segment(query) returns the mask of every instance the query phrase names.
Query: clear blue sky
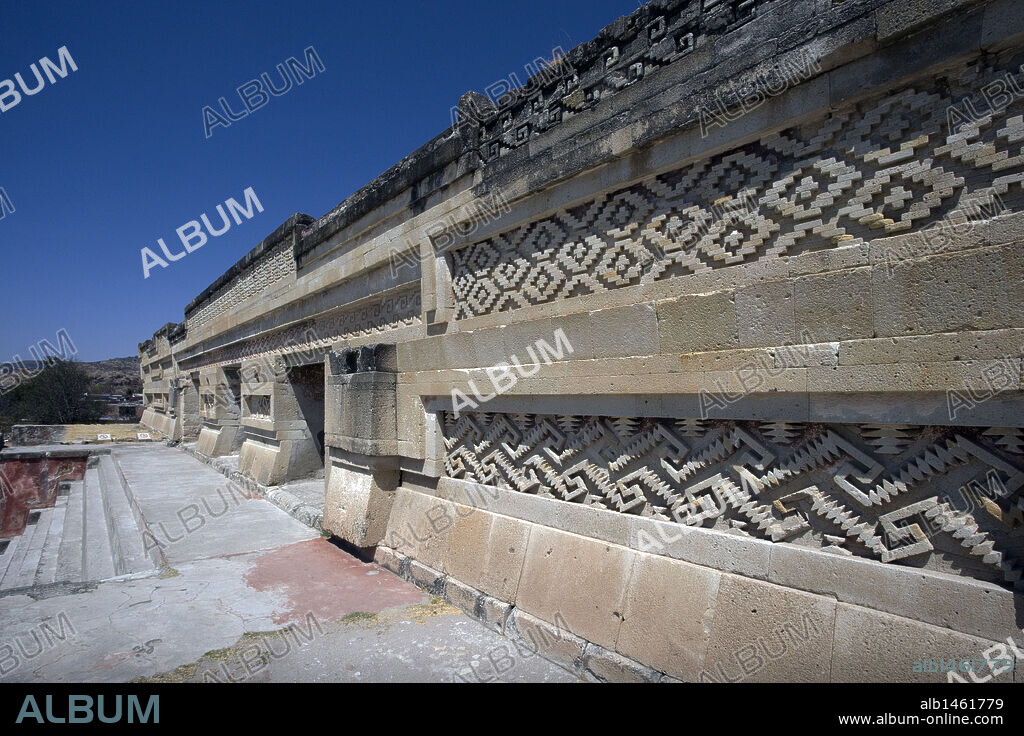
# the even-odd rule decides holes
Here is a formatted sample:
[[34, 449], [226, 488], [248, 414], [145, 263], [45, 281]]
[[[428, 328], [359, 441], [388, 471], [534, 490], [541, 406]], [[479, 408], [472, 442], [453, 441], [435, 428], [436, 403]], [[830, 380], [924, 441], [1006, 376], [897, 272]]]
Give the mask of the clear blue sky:
[[[637, 0], [518, 0], [514, 3], [473, 1], [156, 3], [40, 2], [5, 3], [0, 21], [0, 79], [12, 79], [20, 71], [31, 89], [35, 81], [29, 66], [66, 45], [79, 69], [0, 115], [0, 184], [16, 209], [0, 221], [0, 363], [28, 353], [28, 348], [66, 328], [84, 361], [135, 355], [138, 344], [166, 322], [183, 320], [183, 306], [296, 210], [319, 217], [450, 124], [450, 108], [467, 89], [481, 90], [513, 73], [525, 82], [524, 67], [559, 46], [567, 50], [594, 37], [602, 27], [639, 6]], [[238, 109], [237, 87], [295, 55], [300, 61], [307, 46], [314, 46], [326, 70], [232, 125], [204, 138], [202, 109], [224, 96]], [[266, 210], [144, 280], [139, 250], [163, 238], [174, 253], [181, 249], [174, 230], [206, 212], [217, 226], [216, 205], [233, 196], [241, 201], [244, 188], [252, 186]]]

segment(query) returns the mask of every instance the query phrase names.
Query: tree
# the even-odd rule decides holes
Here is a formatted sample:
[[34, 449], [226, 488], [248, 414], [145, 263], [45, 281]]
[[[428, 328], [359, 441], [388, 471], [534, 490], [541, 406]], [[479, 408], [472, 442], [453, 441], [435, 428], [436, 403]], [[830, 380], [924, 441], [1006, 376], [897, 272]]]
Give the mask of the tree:
[[102, 406], [97, 402], [89, 399], [86, 395], [90, 381], [89, 377], [78, 363], [50, 357], [43, 371], [20, 387], [15, 415], [20, 419], [42, 424], [66, 424], [95, 422], [102, 414]]

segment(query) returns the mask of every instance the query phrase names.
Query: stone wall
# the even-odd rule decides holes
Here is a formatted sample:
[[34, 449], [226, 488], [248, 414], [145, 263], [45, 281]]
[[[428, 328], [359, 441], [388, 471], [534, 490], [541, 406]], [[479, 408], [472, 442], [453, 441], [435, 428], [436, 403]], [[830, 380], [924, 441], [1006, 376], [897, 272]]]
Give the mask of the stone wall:
[[[664, 0], [622, 18], [495, 105], [473, 92], [459, 100], [460, 121], [319, 219], [296, 214], [188, 306], [184, 323], [167, 325], [140, 346], [147, 404], [144, 422], [175, 440], [197, 435], [201, 454], [239, 456], [239, 471], [265, 486], [325, 472], [324, 528], [511, 636], [552, 635], [547, 654], [596, 679], [907, 680], [940, 675], [912, 672], [920, 657], [975, 658], [1012, 635], [1021, 641], [1024, 455], [1021, 360], [1024, 353], [1024, 15], [1012, 1], [886, 2], [879, 0]], [[306, 383], [323, 366], [323, 417]]]
[[24, 447], [40, 445], [59, 444], [63, 441], [66, 434], [66, 425], [13, 425], [9, 439], [9, 444], [13, 447]]
[[85, 473], [88, 451], [78, 451], [78, 456], [69, 450], [41, 453], [36, 449], [25, 451], [6, 451], [0, 458], [0, 538], [7, 538], [20, 535], [24, 532], [29, 514], [35, 509], [53, 507], [56, 501], [60, 484], [67, 481], [82, 480]]

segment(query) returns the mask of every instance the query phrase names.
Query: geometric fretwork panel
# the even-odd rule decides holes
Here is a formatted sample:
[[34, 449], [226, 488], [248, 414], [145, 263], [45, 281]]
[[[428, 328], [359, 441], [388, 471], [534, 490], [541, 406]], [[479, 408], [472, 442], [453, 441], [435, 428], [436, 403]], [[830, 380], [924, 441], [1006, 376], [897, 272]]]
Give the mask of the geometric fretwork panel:
[[[450, 253], [456, 319], [461, 319], [804, 252], [861, 243], [903, 232], [917, 231], [951, 214], [988, 212], [997, 200], [1010, 211], [1022, 209], [1024, 76], [1015, 64], [976, 61], [946, 76], [935, 76], [855, 104], [848, 104], [814, 121], [765, 136], [748, 144], [641, 181], [462, 248]], [[981, 89], [998, 79], [1007, 93], [987, 103]], [[950, 129], [950, 107], [960, 113], [952, 118], [956, 131]]]
[[290, 276], [294, 276], [296, 268], [290, 243], [284, 242], [266, 252], [259, 261], [221, 287], [213, 294], [194, 312], [187, 316], [188, 328], [193, 329], [235, 308], [249, 299], [266, 291], [273, 285]]
[[329, 347], [335, 342], [380, 333], [421, 322], [421, 299], [418, 283], [412, 287], [342, 310], [337, 314], [302, 321], [281, 329], [262, 332], [247, 340], [202, 354], [201, 359], [182, 359], [184, 366], [228, 364], [248, 360], [265, 360], [277, 354]]
[[495, 487], [689, 525], [721, 529], [772, 541], [822, 547], [837, 554], [858, 555], [883, 562], [919, 566], [1011, 585], [1020, 582], [1024, 556], [1024, 435], [1019, 429], [837, 424], [519, 414], [442, 412], [446, 475]]

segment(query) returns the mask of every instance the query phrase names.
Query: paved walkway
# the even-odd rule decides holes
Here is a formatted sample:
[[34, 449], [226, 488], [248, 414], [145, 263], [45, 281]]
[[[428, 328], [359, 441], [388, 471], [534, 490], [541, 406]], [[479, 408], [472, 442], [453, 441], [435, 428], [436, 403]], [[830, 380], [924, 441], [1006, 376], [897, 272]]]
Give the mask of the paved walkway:
[[45, 586], [0, 598], [0, 681], [126, 681], [136, 678], [166, 680], [219, 681], [575, 681], [575, 676], [528, 651], [519, 652], [513, 643], [385, 570], [353, 558], [269, 502], [247, 494], [211, 468], [179, 450], [154, 445], [113, 447], [112, 453], [140, 507], [146, 524], [145, 545], [159, 545], [167, 564], [158, 571], [74, 586]]

